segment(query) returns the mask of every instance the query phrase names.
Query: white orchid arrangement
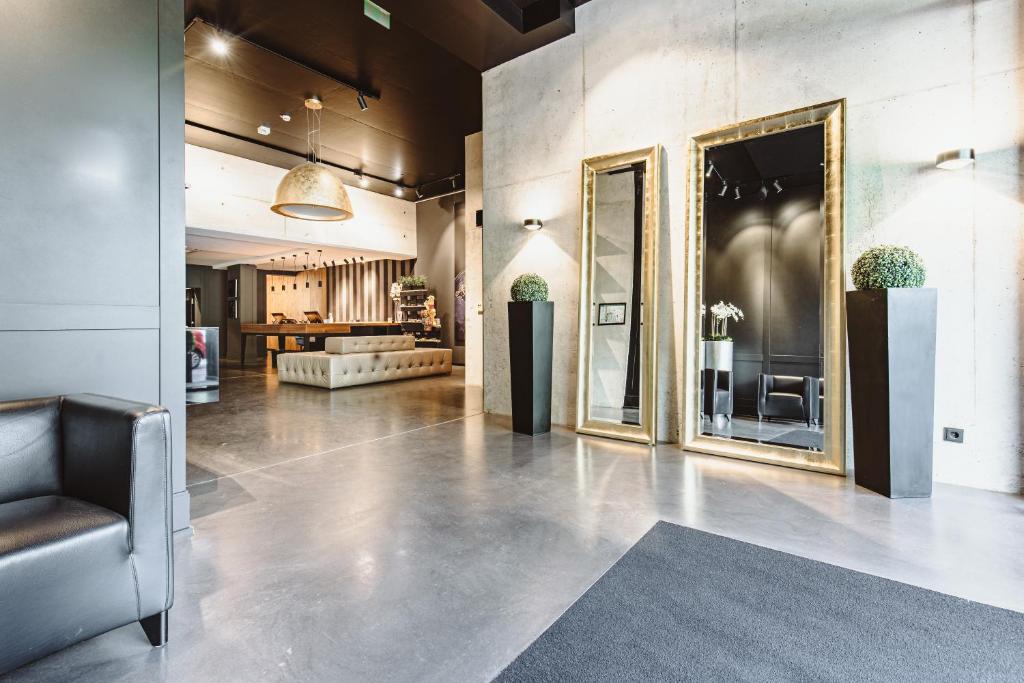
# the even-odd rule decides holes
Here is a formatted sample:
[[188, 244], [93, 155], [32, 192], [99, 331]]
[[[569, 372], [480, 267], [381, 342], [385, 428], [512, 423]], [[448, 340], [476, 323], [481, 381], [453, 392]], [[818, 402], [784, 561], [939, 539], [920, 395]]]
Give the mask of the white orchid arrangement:
[[[707, 339], [709, 341], [731, 341], [731, 337], [728, 336], [727, 329], [729, 319], [737, 322], [744, 319], [744, 315], [741, 309], [731, 303], [721, 301], [709, 307], [712, 318], [711, 332]], [[707, 311], [702, 304], [702, 316]]]
[[390, 290], [390, 296], [393, 301], [397, 303], [401, 300], [402, 287], [400, 283], [396, 281], [392, 283]]

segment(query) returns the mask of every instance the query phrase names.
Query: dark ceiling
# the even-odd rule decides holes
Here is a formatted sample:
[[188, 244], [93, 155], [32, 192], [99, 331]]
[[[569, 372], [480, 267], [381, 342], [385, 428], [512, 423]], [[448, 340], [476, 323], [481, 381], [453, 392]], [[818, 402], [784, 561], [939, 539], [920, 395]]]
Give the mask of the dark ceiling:
[[[706, 152], [706, 159], [714, 164], [716, 170], [729, 185], [769, 183], [778, 178], [784, 185], [793, 186], [821, 182], [824, 156], [824, 128], [820, 124], [713, 147]], [[717, 179], [708, 179], [705, 191], [709, 196], [717, 194], [721, 186]]]
[[[185, 59], [187, 142], [285, 168], [293, 167], [305, 152], [306, 122], [302, 100], [314, 94], [324, 101], [322, 124], [323, 160], [329, 164], [365, 174], [369, 189], [390, 194], [396, 182], [421, 191], [427, 197], [463, 187], [464, 137], [481, 129], [481, 72], [574, 32], [574, 8], [587, 0], [377, 0], [391, 15], [390, 31], [364, 16], [362, 0], [186, 0]], [[225, 38], [231, 51], [223, 57], [211, 49], [211, 39], [218, 34]], [[356, 99], [359, 90], [367, 94], [369, 110], [360, 112]], [[259, 136], [257, 126], [270, 125], [271, 135]], [[286, 124], [278, 116], [289, 111], [293, 119]], [[357, 182], [353, 174], [345, 182]]]

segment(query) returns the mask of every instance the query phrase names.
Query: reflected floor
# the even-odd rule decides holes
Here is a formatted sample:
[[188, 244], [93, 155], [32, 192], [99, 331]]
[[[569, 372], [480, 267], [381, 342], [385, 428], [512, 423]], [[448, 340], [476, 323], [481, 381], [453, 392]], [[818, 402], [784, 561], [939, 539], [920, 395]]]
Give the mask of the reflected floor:
[[733, 415], [731, 421], [720, 415], [713, 420], [707, 416], [703, 417], [702, 430], [703, 435], [793, 447], [802, 449], [822, 451], [824, 442], [824, 431], [822, 426], [813, 424], [809, 428], [803, 421], [790, 421], [778, 419], [759, 421], [755, 418]]
[[640, 425], [640, 413], [639, 409], [627, 408], [617, 408], [601, 406], [593, 406], [590, 410], [591, 419], [607, 422], [611, 422], [629, 425]]

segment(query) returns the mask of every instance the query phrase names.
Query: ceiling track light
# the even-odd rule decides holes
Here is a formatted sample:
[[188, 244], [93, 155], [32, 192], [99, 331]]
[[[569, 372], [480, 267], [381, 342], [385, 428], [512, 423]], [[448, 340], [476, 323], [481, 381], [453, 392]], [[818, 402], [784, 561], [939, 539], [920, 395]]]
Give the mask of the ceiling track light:
[[360, 111], [365, 112], [368, 108], [368, 104], [364, 95], [361, 91], [357, 93], [357, 103], [359, 107]]
[[[273, 276], [272, 272], [270, 276], [271, 286], [271, 292], [275, 291], [274, 280], [273, 281]], [[271, 270], [275, 269], [274, 268], [275, 263], [276, 259], [272, 258], [271, 261]]]
[[761, 196], [762, 200], [766, 200], [768, 196], [768, 190], [764, 182], [763, 181], [759, 191], [759, 192]]
[[718, 194], [719, 197], [725, 197], [726, 194], [728, 190], [728, 184], [724, 182], [723, 183], [722, 188]]
[[713, 163], [709, 162], [709, 166], [708, 170], [705, 175], [706, 178], [710, 178], [715, 172], [715, 168]]
[[737, 200], [741, 199], [741, 194], [740, 187], [737, 185], [734, 190], [734, 199]]
[[775, 179], [772, 184], [777, 194], [778, 194], [782, 193], [783, 189], [778, 179]]

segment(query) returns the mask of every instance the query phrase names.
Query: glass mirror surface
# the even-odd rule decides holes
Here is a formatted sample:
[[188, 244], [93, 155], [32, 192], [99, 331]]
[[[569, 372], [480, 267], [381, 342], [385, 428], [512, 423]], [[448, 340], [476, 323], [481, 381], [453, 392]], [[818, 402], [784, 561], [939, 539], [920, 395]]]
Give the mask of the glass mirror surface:
[[642, 424], [643, 369], [645, 361], [641, 340], [641, 310], [643, 286], [645, 164], [639, 163], [596, 173], [594, 182], [593, 227], [590, 300], [592, 305], [588, 372], [589, 393], [588, 418], [592, 421], [626, 425]]
[[704, 157], [702, 305], [700, 309], [701, 347], [699, 366], [698, 428], [701, 435], [820, 452], [825, 444], [824, 298], [825, 286], [825, 126], [812, 125], [706, 148]]

